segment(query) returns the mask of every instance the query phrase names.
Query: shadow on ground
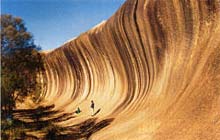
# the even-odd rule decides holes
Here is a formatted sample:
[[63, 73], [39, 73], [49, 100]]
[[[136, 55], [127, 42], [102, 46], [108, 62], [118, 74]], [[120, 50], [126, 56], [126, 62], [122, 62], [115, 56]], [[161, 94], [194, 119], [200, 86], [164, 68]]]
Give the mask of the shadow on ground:
[[56, 110], [54, 110], [54, 105], [49, 105], [51, 106], [44, 106], [46, 107], [41, 106], [37, 108], [33, 109], [21, 110], [14, 110], [13, 116], [14, 116], [13, 124], [15, 128], [19, 129], [23, 129], [23, 132], [18, 139], [23, 140], [31, 139], [36, 140], [34, 139], [49, 140], [73, 140], [84, 139], [86, 140], [90, 138], [93, 134], [107, 126], [115, 119], [112, 118], [99, 121], [98, 122], [98, 118], [93, 118], [93, 117], [82, 122], [71, 126], [67, 126], [63, 127], [59, 125], [59, 121], [60, 122], [66, 121], [70, 119], [74, 119], [76, 117], [74, 113], [64, 113], [60, 111]]

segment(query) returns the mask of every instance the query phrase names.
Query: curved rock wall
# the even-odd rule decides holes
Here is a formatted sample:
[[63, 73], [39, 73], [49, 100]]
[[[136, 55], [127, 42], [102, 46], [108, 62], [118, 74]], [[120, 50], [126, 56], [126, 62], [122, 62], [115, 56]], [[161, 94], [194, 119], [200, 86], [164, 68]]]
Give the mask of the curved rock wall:
[[156, 139], [192, 140], [199, 139], [209, 139], [216, 140], [220, 138], [220, 0], [127, 0], [123, 6], [108, 20], [93, 28], [87, 32], [82, 34], [78, 37], [64, 44], [63, 46], [45, 54], [45, 64], [46, 72], [44, 77], [45, 89], [42, 96], [48, 104], [54, 103], [58, 109], [68, 112], [72, 112], [78, 107], [82, 108], [82, 113], [77, 117], [62, 124], [68, 125], [85, 120], [91, 117], [90, 101], [94, 99], [95, 105], [95, 109], [101, 108], [101, 110], [97, 115], [98, 119], [109, 118], [115, 118], [115, 120], [107, 127], [92, 136], [94, 140], [101, 139], [127, 139]]

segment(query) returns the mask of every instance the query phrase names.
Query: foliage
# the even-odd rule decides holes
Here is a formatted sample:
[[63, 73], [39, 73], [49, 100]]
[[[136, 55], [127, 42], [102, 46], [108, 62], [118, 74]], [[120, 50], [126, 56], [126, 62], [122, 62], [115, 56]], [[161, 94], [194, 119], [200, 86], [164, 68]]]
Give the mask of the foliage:
[[19, 17], [14, 17], [11, 15], [1, 15], [1, 49], [3, 54], [8, 53], [12, 50], [16, 48], [20, 49], [21, 48], [31, 48], [39, 50], [41, 48], [39, 48], [34, 44], [33, 37], [30, 32], [27, 32], [27, 28], [26, 28], [23, 20]]
[[39, 72], [43, 71], [43, 61], [42, 57], [39, 52], [40, 48], [34, 44], [33, 36], [28, 32], [22, 19], [18, 17], [14, 17], [10, 15], [1, 15], [1, 61], [2, 68], [1, 71], [1, 99], [2, 97], [1, 109], [8, 115], [12, 113], [12, 109], [14, 108], [17, 101], [23, 101], [25, 96], [38, 92], [35, 90], [40, 88], [36, 79], [39, 73]]

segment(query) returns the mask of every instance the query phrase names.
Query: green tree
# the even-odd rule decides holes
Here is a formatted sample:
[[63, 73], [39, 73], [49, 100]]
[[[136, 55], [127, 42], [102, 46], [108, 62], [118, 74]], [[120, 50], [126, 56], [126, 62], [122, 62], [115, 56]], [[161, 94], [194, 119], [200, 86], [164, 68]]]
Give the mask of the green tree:
[[14, 17], [10, 15], [1, 15], [1, 100], [2, 98], [1, 107], [3, 116], [12, 114], [12, 111], [15, 106], [16, 102], [23, 101], [25, 97], [31, 94], [38, 92], [37, 89], [39, 90], [39, 85], [37, 79], [38, 74], [44, 70], [42, 57], [39, 52], [40, 48], [34, 44], [33, 36], [28, 32], [23, 20], [18, 17]]

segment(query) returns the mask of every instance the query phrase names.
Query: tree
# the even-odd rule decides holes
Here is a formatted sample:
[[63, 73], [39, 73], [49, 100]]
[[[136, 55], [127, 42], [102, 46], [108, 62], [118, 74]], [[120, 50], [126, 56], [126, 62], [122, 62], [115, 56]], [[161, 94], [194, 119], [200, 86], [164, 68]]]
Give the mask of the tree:
[[13, 109], [15, 106], [16, 102], [23, 101], [25, 97], [36, 92], [37, 89], [39, 89], [39, 85], [37, 79], [38, 74], [44, 70], [43, 63], [43, 59], [39, 52], [40, 48], [34, 44], [33, 36], [28, 32], [23, 20], [18, 17], [14, 17], [10, 15], [1, 15], [1, 63], [2, 67], [1, 72], [1, 94], [2, 100], [1, 105], [2, 110], [6, 115], [11, 114]]
[[27, 28], [26, 28], [23, 20], [19, 17], [14, 17], [10, 15], [1, 15], [1, 46], [2, 52], [3, 54], [8, 53], [12, 50], [18, 48], [16, 49], [25, 48], [30, 48], [39, 50], [41, 48], [39, 48], [34, 44], [33, 37], [30, 32], [27, 32]]

